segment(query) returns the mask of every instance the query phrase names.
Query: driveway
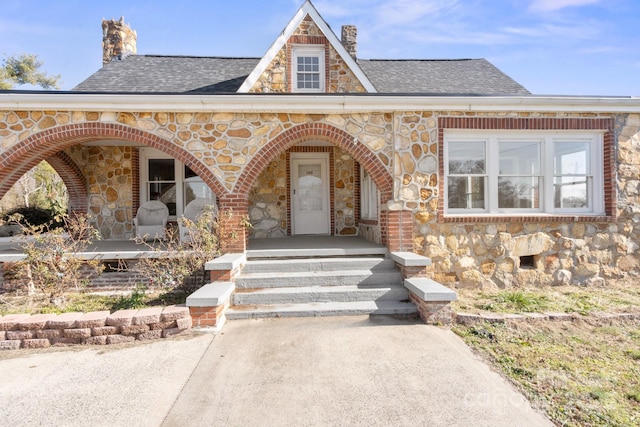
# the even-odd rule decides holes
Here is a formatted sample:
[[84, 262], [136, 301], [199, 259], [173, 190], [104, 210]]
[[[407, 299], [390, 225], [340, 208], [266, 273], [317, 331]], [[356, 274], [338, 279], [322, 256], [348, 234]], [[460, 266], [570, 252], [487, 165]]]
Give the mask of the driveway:
[[235, 321], [227, 323], [221, 333], [193, 334], [187, 337], [113, 348], [87, 348], [25, 353], [21, 351], [0, 353], [1, 398], [0, 425], [139, 426], [190, 426], [213, 425], [236, 426], [314, 426], [318, 425], [409, 426], [552, 426], [547, 419], [532, 409], [530, 404], [500, 376], [483, 363], [451, 331], [409, 321], [400, 321], [386, 317], [359, 316]]

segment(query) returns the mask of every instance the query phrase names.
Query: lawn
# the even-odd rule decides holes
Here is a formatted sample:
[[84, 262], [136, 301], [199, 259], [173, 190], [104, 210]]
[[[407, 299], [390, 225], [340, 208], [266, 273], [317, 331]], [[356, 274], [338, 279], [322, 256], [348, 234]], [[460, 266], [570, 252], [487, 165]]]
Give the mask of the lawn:
[[[498, 324], [455, 325], [453, 329], [469, 345], [515, 384], [531, 401], [534, 406], [540, 408], [558, 425], [575, 426], [640, 426], [640, 314], [640, 286], [631, 281], [614, 283], [605, 288], [580, 288], [574, 287], [507, 290], [487, 292], [471, 291], [460, 291], [460, 300], [455, 303], [454, 310], [474, 313], [489, 312], [522, 313], [562, 312], [577, 314], [573, 321], [550, 321], [510, 322]], [[635, 320], [608, 319], [597, 316], [600, 312], [619, 313], [636, 313]]]

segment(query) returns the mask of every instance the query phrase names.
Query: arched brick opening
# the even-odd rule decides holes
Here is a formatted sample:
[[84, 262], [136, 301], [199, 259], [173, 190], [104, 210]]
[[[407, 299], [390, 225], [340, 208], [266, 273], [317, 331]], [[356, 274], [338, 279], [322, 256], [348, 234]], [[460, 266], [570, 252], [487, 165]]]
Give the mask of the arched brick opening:
[[69, 199], [69, 211], [79, 213], [87, 213], [87, 203], [88, 193], [86, 180], [82, 172], [73, 160], [65, 153], [61, 151], [45, 160], [51, 165], [61, 178], [66, 186]]
[[[54, 127], [34, 134], [0, 154], [0, 199], [21, 176], [42, 160], [48, 160], [61, 150], [81, 143], [103, 139], [129, 141], [155, 148], [164, 152], [190, 167], [213, 191], [218, 196], [225, 194], [226, 190], [211, 171], [186, 150], [165, 139], [144, 131], [119, 124], [90, 122]], [[83, 207], [86, 211], [86, 196]]]
[[[280, 134], [261, 149], [251, 160], [247, 165], [242, 175], [237, 181], [233, 194], [228, 194], [223, 197], [220, 202], [223, 208], [228, 206], [244, 215], [248, 214], [248, 198], [252, 186], [262, 172], [279, 154], [300, 143], [311, 140], [328, 142], [348, 152], [361, 166], [367, 170], [377, 185], [383, 203], [393, 199], [393, 179], [387, 168], [374, 153], [343, 130], [326, 123], [309, 123], [293, 127]], [[390, 220], [395, 222], [398, 215], [390, 215], [384, 212], [379, 217], [383, 243], [393, 250], [399, 250], [399, 248], [391, 247], [388, 234], [390, 229], [394, 230], [402, 224], [390, 224]], [[238, 251], [243, 251], [247, 243], [245, 238], [244, 247], [232, 248]]]

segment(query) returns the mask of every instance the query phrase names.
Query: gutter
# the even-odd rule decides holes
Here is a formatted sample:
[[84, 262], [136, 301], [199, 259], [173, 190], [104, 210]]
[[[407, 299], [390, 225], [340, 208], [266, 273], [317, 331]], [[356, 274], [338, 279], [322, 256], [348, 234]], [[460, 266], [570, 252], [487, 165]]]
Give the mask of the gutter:
[[372, 94], [362, 95], [337, 95], [333, 94], [301, 95], [229, 94], [224, 95], [184, 94], [111, 94], [104, 93], [0, 91], [0, 110], [11, 111], [34, 110], [95, 111], [131, 112], [240, 112], [334, 114], [368, 112], [391, 112], [437, 110], [469, 112], [509, 111], [546, 112], [640, 113], [640, 97], [553, 96], [537, 96], [533, 95], [519, 96], [425, 95]]

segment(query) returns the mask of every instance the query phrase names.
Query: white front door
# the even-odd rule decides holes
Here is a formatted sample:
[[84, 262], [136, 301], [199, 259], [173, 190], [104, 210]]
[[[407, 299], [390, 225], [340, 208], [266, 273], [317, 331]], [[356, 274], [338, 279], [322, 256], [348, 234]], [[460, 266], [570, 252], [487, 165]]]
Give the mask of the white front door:
[[328, 165], [329, 157], [328, 153], [291, 153], [291, 165], [292, 231], [292, 235], [311, 234], [330, 234], [330, 213], [328, 183]]

